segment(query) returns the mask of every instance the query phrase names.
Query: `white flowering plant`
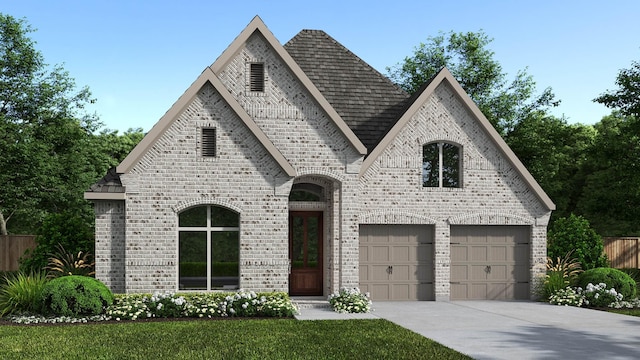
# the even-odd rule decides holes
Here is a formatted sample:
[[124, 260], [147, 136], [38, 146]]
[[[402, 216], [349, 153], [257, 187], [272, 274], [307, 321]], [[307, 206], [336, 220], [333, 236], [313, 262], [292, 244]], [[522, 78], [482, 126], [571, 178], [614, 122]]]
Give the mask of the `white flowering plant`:
[[135, 320], [140, 318], [175, 317], [211, 318], [220, 317], [291, 317], [298, 311], [285, 293], [256, 293], [252, 291], [241, 290], [235, 293], [184, 293], [180, 294], [170, 293], [156, 293], [150, 296], [137, 294], [127, 295], [117, 295], [113, 305], [106, 309], [106, 314], [115, 320]]
[[340, 289], [339, 293], [329, 295], [328, 299], [333, 310], [339, 313], [367, 313], [371, 311], [372, 302], [371, 302], [369, 293], [361, 293], [358, 288], [345, 288]]
[[556, 305], [573, 306], [580, 307], [584, 304], [584, 296], [578, 292], [576, 288], [570, 287], [566, 287], [558, 290], [549, 297], [549, 303]]
[[636, 309], [640, 308], [640, 299], [636, 298], [629, 300], [624, 300], [616, 301], [608, 305], [609, 308], [618, 309]]
[[607, 285], [604, 283], [600, 283], [595, 285], [589, 282], [585, 289], [578, 288], [578, 293], [584, 297], [584, 305], [591, 307], [608, 307], [612, 304], [623, 300], [623, 295], [619, 293], [613, 288], [607, 289]]

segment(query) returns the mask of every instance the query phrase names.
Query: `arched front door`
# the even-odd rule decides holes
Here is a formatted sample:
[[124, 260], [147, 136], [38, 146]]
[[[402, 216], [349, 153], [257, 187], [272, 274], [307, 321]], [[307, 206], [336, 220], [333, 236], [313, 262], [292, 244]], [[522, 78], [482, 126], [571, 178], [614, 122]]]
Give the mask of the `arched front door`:
[[289, 291], [291, 296], [314, 296], [323, 295], [322, 249], [323, 229], [323, 211], [291, 211], [289, 218], [289, 256], [291, 267]]

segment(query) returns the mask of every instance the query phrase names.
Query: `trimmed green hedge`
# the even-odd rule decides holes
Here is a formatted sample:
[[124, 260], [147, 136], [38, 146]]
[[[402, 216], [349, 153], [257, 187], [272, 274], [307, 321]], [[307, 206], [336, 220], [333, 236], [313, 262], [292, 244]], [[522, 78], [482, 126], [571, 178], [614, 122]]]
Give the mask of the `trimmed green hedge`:
[[106, 307], [113, 303], [114, 297], [110, 290], [100, 281], [89, 277], [74, 275], [56, 278], [46, 283], [42, 291], [43, 309], [44, 313], [51, 313], [55, 315], [68, 316], [97, 315], [102, 313]]
[[596, 285], [600, 283], [605, 283], [608, 288], [614, 288], [619, 293], [623, 295], [625, 300], [633, 299], [636, 294], [636, 282], [626, 273], [617, 269], [611, 268], [596, 268], [587, 270], [580, 274], [578, 278], [578, 285], [584, 289], [586, 288], [589, 283]]

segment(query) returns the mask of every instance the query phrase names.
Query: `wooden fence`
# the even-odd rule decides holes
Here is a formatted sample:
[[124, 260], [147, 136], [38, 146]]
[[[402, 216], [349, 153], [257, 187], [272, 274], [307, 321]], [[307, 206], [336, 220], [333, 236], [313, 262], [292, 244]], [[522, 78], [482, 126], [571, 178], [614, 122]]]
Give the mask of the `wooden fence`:
[[14, 271], [18, 270], [18, 261], [27, 249], [32, 249], [37, 245], [35, 240], [36, 236], [32, 235], [0, 235], [0, 271]]
[[614, 268], [633, 268], [637, 269], [640, 268], [640, 237], [606, 237], [604, 240], [604, 249], [610, 263], [610, 266]]

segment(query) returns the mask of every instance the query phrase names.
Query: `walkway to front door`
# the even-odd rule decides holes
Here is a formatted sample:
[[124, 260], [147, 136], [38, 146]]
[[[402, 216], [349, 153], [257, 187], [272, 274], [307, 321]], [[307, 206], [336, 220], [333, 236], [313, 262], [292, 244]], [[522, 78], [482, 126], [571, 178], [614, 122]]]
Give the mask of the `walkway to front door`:
[[291, 264], [290, 285], [289, 294], [292, 296], [310, 296], [323, 295], [322, 253], [323, 213], [320, 211], [298, 211], [296, 212], [290, 212], [289, 221], [289, 257]]

